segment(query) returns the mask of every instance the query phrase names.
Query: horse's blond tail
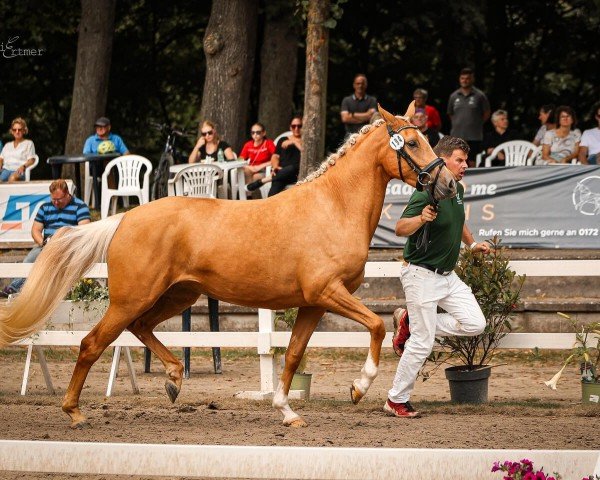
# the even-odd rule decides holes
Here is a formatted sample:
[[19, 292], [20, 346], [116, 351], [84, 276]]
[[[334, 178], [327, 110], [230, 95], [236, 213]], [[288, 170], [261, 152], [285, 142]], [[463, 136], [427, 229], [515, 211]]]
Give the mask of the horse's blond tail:
[[20, 294], [12, 301], [0, 306], [0, 347], [7, 344], [28, 336], [38, 330], [55, 309], [75, 282], [89, 270], [93, 264], [105, 258], [108, 247], [122, 219], [123, 214], [111, 216], [104, 220], [76, 227], [63, 228], [56, 233], [44, 248], [35, 263]]

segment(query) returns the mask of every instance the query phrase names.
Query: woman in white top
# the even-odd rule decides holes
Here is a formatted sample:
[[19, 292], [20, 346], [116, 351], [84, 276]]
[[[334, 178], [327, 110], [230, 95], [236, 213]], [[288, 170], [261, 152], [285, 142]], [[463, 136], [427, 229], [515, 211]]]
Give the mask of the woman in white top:
[[0, 182], [12, 182], [24, 179], [25, 169], [34, 163], [36, 157], [34, 145], [32, 141], [24, 138], [28, 131], [26, 122], [22, 117], [17, 117], [11, 123], [11, 127], [9, 131], [13, 136], [14, 140], [4, 145], [0, 154]]
[[547, 104], [540, 107], [538, 118], [541, 124], [541, 125], [534, 138], [533, 143], [537, 146], [541, 145], [543, 139], [546, 132], [554, 129], [556, 125], [555, 126], [554, 119], [555, 115], [554, 114], [555, 106], [552, 104]]
[[556, 129], [545, 133], [542, 143], [542, 160], [548, 163], [569, 163], [578, 156], [581, 133], [578, 129], [573, 129], [576, 122], [576, 116], [574, 110], [568, 106], [561, 106], [556, 109], [556, 121], [557, 125]]

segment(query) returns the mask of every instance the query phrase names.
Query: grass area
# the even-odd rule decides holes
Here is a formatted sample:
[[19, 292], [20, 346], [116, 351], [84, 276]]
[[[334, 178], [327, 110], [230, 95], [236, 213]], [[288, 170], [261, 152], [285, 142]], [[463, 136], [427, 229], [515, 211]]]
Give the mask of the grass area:
[[[493, 364], [504, 363], [519, 363], [531, 365], [551, 363], [559, 364], [565, 357], [565, 350], [545, 350], [533, 349], [531, 350], [501, 350], [494, 358]], [[364, 361], [368, 352], [366, 348], [359, 349], [341, 348], [308, 348], [307, 353], [312, 360], [327, 361]], [[53, 348], [45, 348], [44, 350], [49, 359], [60, 360], [77, 360], [78, 347], [55, 347]], [[232, 360], [244, 358], [255, 358], [257, 353], [255, 348], [222, 348], [221, 352], [223, 359]], [[26, 349], [22, 347], [8, 347], [0, 350], [0, 358], [24, 358], [26, 354]], [[205, 358], [212, 358], [212, 348], [192, 348], [191, 353], [192, 357]], [[143, 350], [139, 348], [131, 348], [132, 357], [137, 360], [143, 358]], [[182, 349], [173, 347], [172, 352], [177, 358], [182, 359], [183, 355]], [[391, 351], [383, 350], [383, 358], [397, 358]], [[104, 353], [107, 358], [112, 357], [112, 350]]]

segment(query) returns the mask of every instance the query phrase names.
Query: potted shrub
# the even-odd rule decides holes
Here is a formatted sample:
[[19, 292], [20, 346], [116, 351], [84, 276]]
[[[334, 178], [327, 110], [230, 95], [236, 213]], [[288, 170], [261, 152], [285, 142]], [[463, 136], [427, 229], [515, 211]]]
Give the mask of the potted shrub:
[[[437, 347], [428, 359], [439, 366], [443, 363], [458, 363], [446, 369], [446, 376], [450, 383], [451, 401], [459, 403], [487, 403], [487, 387], [492, 365], [490, 365], [500, 340], [512, 331], [511, 321], [515, 314], [525, 276], [518, 276], [509, 266], [509, 261], [498, 237], [488, 240], [492, 251], [486, 255], [480, 252], [476, 253], [469, 249], [463, 249], [455, 270], [458, 275], [472, 290], [487, 321], [486, 328], [482, 334], [470, 337], [456, 336], [441, 337], [436, 339]], [[424, 380], [428, 378], [429, 372], [423, 371]]]
[[[302, 358], [294, 375], [291, 383], [290, 390], [298, 390], [305, 391], [304, 398], [309, 401], [312, 376], [312, 373], [305, 373], [307, 362], [307, 354], [305, 353]], [[290, 308], [279, 314], [277, 314], [275, 321], [281, 323], [291, 330], [297, 317], [298, 312], [298, 308]], [[283, 356], [286, 349], [282, 348], [280, 352]]]
[[[558, 381], [566, 367], [573, 360], [578, 361], [580, 368], [582, 392], [582, 402], [600, 404], [600, 322], [595, 322], [584, 325], [579, 325], [574, 321], [572, 321], [573, 328], [576, 333], [576, 341], [569, 355], [565, 361], [562, 368], [554, 376], [551, 380], [545, 382], [546, 385], [555, 390], [556, 390]], [[570, 319], [567, 315], [561, 314], [562, 315]]]
[[97, 323], [105, 313], [108, 307], [108, 288], [95, 279], [82, 278], [73, 287], [66, 297], [64, 302], [60, 304], [53, 316], [56, 318], [68, 317], [68, 321], [71, 328], [74, 324], [83, 323]]

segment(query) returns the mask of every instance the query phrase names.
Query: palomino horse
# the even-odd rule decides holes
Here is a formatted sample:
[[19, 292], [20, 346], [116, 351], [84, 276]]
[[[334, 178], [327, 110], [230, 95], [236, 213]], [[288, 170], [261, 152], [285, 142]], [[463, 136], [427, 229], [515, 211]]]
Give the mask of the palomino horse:
[[171, 401], [175, 401], [181, 388], [183, 368], [180, 362], [153, 334], [154, 327], [193, 304], [201, 294], [235, 304], [271, 309], [300, 307], [286, 354], [285, 367], [272, 403], [283, 415], [285, 425], [303, 426], [307, 423], [288, 406], [288, 394], [292, 377], [314, 330], [325, 311], [330, 311], [361, 323], [369, 330], [371, 337], [368, 356], [359, 378], [350, 387], [354, 404], [364, 396], [377, 374], [381, 347], [385, 332], [383, 321], [352, 296], [363, 279], [370, 242], [379, 221], [387, 185], [391, 178], [401, 178], [418, 188], [417, 179], [431, 187], [432, 194], [439, 199], [455, 196], [455, 179], [433, 152], [424, 136], [403, 118], [394, 116], [380, 108], [382, 119], [356, 133], [300, 185], [268, 199], [244, 202], [173, 197], [145, 204], [128, 212], [80, 227], [61, 229], [48, 244], [37, 260], [20, 296], [0, 309], [0, 345], [25, 337], [40, 327], [70, 288], [92, 265], [106, 256], [108, 265], [110, 304], [104, 317], [83, 340], [73, 375], [61, 407], [71, 418], [74, 429], [88, 424], [79, 407], [79, 397], [89, 370], [103, 352], [125, 329], [129, 330], [163, 362], [167, 373], [166, 390]]

